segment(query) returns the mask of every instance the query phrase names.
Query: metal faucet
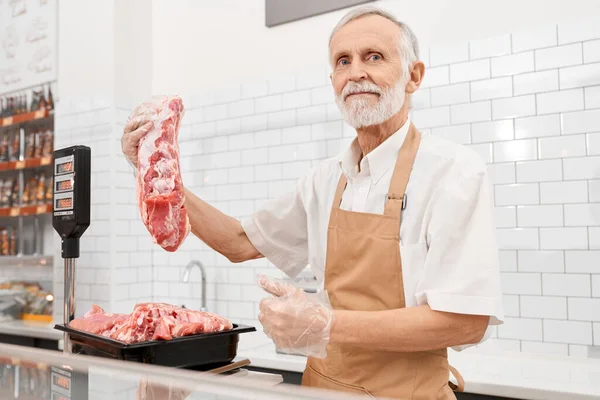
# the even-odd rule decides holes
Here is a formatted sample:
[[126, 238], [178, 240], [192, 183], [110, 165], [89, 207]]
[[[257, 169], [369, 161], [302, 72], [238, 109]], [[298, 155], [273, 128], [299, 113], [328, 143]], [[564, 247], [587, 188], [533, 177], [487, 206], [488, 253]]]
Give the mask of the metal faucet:
[[188, 283], [190, 274], [192, 267], [196, 266], [200, 268], [201, 273], [202, 285], [202, 302], [201, 311], [207, 311], [206, 294], [206, 273], [205, 269], [203, 265], [200, 261], [194, 260], [186, 265], [184, 272], [182, 280], [183, 283]]

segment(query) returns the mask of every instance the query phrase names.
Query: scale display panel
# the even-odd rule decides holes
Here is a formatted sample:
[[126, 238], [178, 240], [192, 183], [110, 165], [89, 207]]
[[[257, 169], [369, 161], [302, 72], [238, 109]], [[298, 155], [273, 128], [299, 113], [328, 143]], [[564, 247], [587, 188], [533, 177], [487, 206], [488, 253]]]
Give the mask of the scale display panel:
[[56, 178], [54, 190], [55, 193], [58, 193], [66, 191], [72, 191], [74, 186], [74, 174], [67, 174], [69, 175], [57, 176]]
[[71, 390], [72, 376], [70, 372], [65, 370], [54, 367], [52, 367], [51, 371], [51, 383], [52, 399], [71, 399]]
[[63, 196], [55, 196], [55, 203], [54, 208], [56, 211], [71, 210], [73, 209], [73, 197], [72, 193], [65, 193], [61, 195]]
[[75, 183], [75, 159], [74, 155], [67, 155], [67, 156], [56, 158], [54, 171], [55, 175], [54, 200], [54, 216], [72, 216], [75, 214], [73, 210], [75, 198], [75, 191], [74, 187]]
[[73, 155], [64, 157], [55, 160], [55, 175], [58, 175], [68, 173], [73, 173], [75, 168], [74, 163], [74, 156]]

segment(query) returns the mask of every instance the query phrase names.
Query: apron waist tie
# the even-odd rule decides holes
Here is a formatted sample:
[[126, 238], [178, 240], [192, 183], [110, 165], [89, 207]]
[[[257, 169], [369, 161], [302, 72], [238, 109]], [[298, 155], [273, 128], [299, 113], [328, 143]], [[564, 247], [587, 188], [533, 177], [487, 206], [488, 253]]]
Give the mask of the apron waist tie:
[[464, 391], [464, 380], [462, 376], [458, 371], [457, 369], [450, 365], [449, 364], [449, 369], [452, 374], [456, 379], [457, 380], [457, 384], [452, 383], [454, 382], [449, 382], [449, 385], [453, 391], [462, 392]]

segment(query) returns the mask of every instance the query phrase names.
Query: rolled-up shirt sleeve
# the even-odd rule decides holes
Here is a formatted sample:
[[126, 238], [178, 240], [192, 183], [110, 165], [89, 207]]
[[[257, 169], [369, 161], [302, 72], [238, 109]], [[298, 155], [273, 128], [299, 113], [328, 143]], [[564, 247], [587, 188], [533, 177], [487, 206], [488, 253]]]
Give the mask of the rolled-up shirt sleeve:
[[302, 199], [302, 188], [305, 182], [300, 180], [294, 190], [267, 202], [261, 209], [257, 211], [249, 218], [242, 220], [242, 226], [250, 241], [256, 249], [279, 269], [292, 278], [298, 275], [308, 265], [308, 248], [307, 215]]
[[[484, 170], [460, 179], [445, 187], [440, 187], [432, 198], [427, 236], [429, 244], [422, 275], [415, 293], [418, 305], [427, 304], [434, 310], [454, 313], [490, 316], [489, 328], [482, 341], [490, 336], [490, 326], [502, 324], [503, 319], [502, 298], [498, 254], [493, 216], [492, 189], [487, 172]], [[458, 346], [456, 351], [469, 346]]]

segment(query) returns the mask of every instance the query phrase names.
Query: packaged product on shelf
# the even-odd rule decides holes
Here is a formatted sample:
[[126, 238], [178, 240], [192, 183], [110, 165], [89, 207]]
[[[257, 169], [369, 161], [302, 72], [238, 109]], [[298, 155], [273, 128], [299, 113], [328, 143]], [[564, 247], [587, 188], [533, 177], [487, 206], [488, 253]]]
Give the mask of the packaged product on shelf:
[[30, 178], [30, 182], [31, 182], [29, 190], [29, 200], [28, 205], [32, 205], [36, 203], [38, 184], [38, 180], [39, 178], [37, 174], [34, 177]]
[[8, 207], [8, 204], [5, 204], [3, 200], [4, 186], [4, 180], [0, 180], [0, 208], [3, 208]]
[[38, 129], [35, 134], [35, 145], [34, 158], [40, 158], [42, 155], [44, 136], [42, 129]]
[[51, 156], [53, 152], [53, 142], [54, 138], [53, 137], [54, 135], [52, 130], [51, 129], [47, 129], [44, 135], [43, 156]]
[[17, 253], [16, 248], [17, 246], [16, 229], [13, 227], [10, 234], [10, 240], [9, 251], [9, 255], [15, 256]]
[[9, 255], [9, 242], [8, 231], [6, 227], [2, 227], [0, 233], [0, 255], [5, 256]]
[[27, 180], [24, 184], [24, 186], [22, 194], [21, 205], [27, 205], [29, 198], [29, 190], [30, 182], [28, 181]]
[[35, 132], [28, 132], [26, 137], [25, 150], [25, 157], [28, 158], [33, 158], [35, 153]]
[[5, 207], [10, 207], [11, 205], [13, 181], [9, 179], [8, 179], [3, 182], [1, 194], [1, 198], [2, 206]]
[[0, 133], [0, 161], [8, 161], [9, 157], [8, 151], [9, 149], [9, 132], [6, 130], [2, 130]]
[[18, 199], [19, 193], [19, 180], [16, 176], [13, 180], [12, 191], [10, 201], [10, 207], [14, 207], [18, 206], [19, 203]]
[[47, 186], [45, 195], [46, 203], [51, 203], [53, 199], [53, 176], [51, 175]]
[[[28, 179], [23, 191], [22, 204], [24, 206], [31, 204], [33, 191], [37, 186], [36, 185], [35, 179], [36, 178], [32, 177]], [[33, 199], [35, 199], [35, 196], [33, 196]]]
[[19, 159], [20, 155], [20, 133], [18, 129], [17, 129], [13, 131], [12, 132], [10, 139], [10, 160], [15, 161]]
[[39, 176], [37, 183], [36, 200], [37, 204], [41, 204], [45, 203], [45, 175], [42, 171]]
[[9, 180], [3, 180], [1, 181], [0, 182], [0, 207], [4, 208], [9, 207], [9, 202], [5, 195], [5, 188], [6, 182], [9, 182]]

